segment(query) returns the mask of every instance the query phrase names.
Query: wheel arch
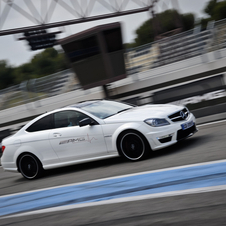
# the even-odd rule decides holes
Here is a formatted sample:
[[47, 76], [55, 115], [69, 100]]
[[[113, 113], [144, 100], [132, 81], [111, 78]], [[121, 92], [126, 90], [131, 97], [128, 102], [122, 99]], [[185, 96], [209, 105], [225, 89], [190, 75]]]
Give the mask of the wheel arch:
[[119, 154], [118, 146], [117, 148], [118, 141], [120, 137], [120, 135], [126, 131], [133, 131], [138, 133], [144, 138], [150, 149], [151, 151], [152, 149], [150, 143], [149, 143], [147, 138], [144, 134], [144, 130], [145, 131], [139, 123], [127, 123], [129, 124], [124, 124], [117, 129], [114, 133], [112, 137], [112, 144], [113, 150], [116, 150]]
[[42, 166], [43, 168], [43, 162], [42, 164], [43, 157], [40, 152], [39, 152], [35, 149], [34, 148], [34, 147], [27, 145], [20, 145], [22, 146], [18, 147], [14, 156], [14, 161], [16, 164], [18, 170], [19, 172], [18, 162], [22, 155], [26, 154], [30, 154], [37, 158], [40, 163]]
[[41, 161], [38, 157], [38, 156], [31, 152], [25, 151], [26, 152], [22, 152], [17, 156], [16, 163], [18, 171], [19, 172], [20, 172], [19, 168], [19, 164], [18, 166], [20, 158], [24, 155], [28, 154], [31, 155], [37, 159], [43, 168], [43, 165]]

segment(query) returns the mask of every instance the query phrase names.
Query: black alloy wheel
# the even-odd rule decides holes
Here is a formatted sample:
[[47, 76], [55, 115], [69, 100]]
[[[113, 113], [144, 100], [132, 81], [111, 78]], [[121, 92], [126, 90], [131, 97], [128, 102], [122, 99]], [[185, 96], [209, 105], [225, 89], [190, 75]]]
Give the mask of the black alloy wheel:
[[145, 158], [149, 152], [149, 146], [147, 143], [146, 139], [140, 134], [134, 131], [126, 131], [120, 135], [120, 138], [118, 143], [118, 147], [120, 154], [129, 160], [134, 161], [140, 160]]
[[43, 169], [41, 164], [39, 160], [34, 156], [30, 154], [25, 154], [21, 156], [18, 163], [19, 170], [22, 175], [27, 179], [32, 180], [30, 179], [35, 179], [41, 176]]

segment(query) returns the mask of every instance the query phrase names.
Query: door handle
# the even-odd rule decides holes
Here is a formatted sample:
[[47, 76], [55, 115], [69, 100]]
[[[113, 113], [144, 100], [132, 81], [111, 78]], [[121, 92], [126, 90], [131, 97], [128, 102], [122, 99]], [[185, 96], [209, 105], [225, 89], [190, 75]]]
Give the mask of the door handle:
[[53, 137], [60, 137], [63, 136], [59, 133], [53, 133]]

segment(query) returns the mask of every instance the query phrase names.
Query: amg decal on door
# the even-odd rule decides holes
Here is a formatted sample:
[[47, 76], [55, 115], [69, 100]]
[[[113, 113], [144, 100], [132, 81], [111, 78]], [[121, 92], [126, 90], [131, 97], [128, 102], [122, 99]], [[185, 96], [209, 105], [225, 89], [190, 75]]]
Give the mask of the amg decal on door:
[[94, 140], [98, 140], [94, 137], [90, 138], [88, 134], [87, 135], [86, 137], [82, 137], [74, 139], [70, 139], [66, 140], [60, 142], [59, 145], [71, 143], [85, 142], [85, 141], [90, 143]]

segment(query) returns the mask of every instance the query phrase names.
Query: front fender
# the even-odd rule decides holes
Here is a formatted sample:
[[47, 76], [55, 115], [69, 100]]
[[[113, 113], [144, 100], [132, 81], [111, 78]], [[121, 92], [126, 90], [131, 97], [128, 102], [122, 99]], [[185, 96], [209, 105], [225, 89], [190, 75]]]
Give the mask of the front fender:
[[123, 131], [128, 130], [135, 130], [141, 133], [145, 136], [145, 131], [146, 131], [145, 127], [140, 124], [141, 123], [135, 122], [131, 122], [133, 123], [127, 123], [122, 125], [115, 130], [112, 136], [112, 144], [113, 150], [119, 151], [117, 149], [117, 139], [120, 133], [121, 134]]

